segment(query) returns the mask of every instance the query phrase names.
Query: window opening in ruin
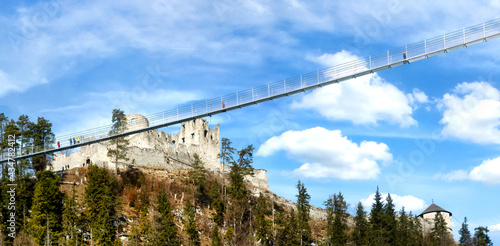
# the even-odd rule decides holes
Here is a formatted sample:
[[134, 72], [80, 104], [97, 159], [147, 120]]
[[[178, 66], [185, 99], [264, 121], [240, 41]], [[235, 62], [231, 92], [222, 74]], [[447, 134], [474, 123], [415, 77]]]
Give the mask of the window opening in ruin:
[[208, 132], [206, 129], [204, 132], [204, 136], [206, 139]]
[[134, 124], [132, 125], [136, 124], [136, 119], [134, 118], [131, 119], [131, 124]]
[[193, 140], [195, 138], [195, 134], [193, 133], [191, 135]]
[[182, 125], [185, 130], [185, 124]]
[[89, 165], [90, 165], [90, 159], [88, 159], [90, 158], [86, 159], [86, 164]]
[[174, 149], [176, 147], [176, 143], [175, 140], [173, 141], [172, 142], [174, 146]]
[[185, 143], [185, 138], [182, 138], [183, 143]]
[[211, 140], [213, 140], [213, 136], [212, 135], [210, 136]]

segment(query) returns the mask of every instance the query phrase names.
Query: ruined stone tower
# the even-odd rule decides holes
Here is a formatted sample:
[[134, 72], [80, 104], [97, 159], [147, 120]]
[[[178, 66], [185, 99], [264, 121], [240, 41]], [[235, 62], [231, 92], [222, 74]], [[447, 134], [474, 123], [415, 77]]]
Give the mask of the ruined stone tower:
[[[180, 131], [176, 134], [170, 134], [156, 129], [132, 135], [126, 137], [129, 141], [129, 148], [126, 155], [129, 160], [120, 162], [118, 166], [120, 168], [131, 166], [146, 168], [152, 167], [154, 168], [159, 167], [169, 170], [190, 168], [189, 164], [193, 162], [193, 155], [198, 154], [203, 162], [205, 169], [214, 172], [221, 172], [222, 166], [217, 156], [220, 152], [220, 126], [218, 125], [211, 130], [207, 121], [201, 118], [184, 122], [180, 126]], [[107, 155], [109, 142], [103, 142], [81, 147], [81, 151], [76, 151], [67, 156], [64, 154], [55, 154], [53, 164], [51, 170], [58, 171], [67, 168], [80, 167], [90, 163], [115, 169], [116, 165]], [[132, 130], [144, 128], [149, 126], [149, 122], [144, 116], [137, 114], [130, 114], [126, 116], [127, 118], [127, 130]], [[256, 186], [269, 191], [266, 170], [255, 170], [255, 177], [247, 177], [247, 180]], [[225, 168], [226, 173], [230, 168]]]

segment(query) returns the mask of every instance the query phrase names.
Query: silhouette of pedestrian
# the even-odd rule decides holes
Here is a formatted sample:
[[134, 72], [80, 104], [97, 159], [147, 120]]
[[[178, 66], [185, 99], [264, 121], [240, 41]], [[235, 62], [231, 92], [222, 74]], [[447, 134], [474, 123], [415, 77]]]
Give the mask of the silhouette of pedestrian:
[[80, 143], [80, 137], [77, 137], [77, 142]]
[[59, 141], [57, 142], [58, 148], [60, 148], [60, 142]]
[[225, 104], [223, 100], [222, 102], [222, 109], [226, 108], [225, 107]]
[[75, 138], [73, 138], [73, 143], [76, 144], [77, 142]]
[[72, 144], [72, 139], [70, 137], [69, 141], [70, 143], [70, 147]]
[[404, 52], [403, 55], [403, 59], [406, 60], [406, 52]]

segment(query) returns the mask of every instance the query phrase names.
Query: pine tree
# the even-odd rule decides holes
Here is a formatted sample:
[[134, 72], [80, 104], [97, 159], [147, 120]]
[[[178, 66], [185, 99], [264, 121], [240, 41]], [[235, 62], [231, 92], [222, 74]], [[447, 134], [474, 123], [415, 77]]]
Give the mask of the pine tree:
[[160, 215], [158, 219], [159, 228], [156, 230], [157, 232], [152, 241], [154, 245], [165, 246], [176, 245], [180, 245], [176, 226], [174, 222], [174, 215], [173, 215], [170, 203], [164, 190], [162, 189], [159, 194], [158, 199], [158, 211]]
[[211, 245], [214, 246], [221, 246], [223, 245], [219, 234], [220, 234], [219, 229], [219, 227], [216, 223], [212, 232], [211, 241]]
[[307, 192], [307, 190], [304, 186], [299, 179], [297, 186], [298, 191], [296, 208], [297, 206], [297, 212], [298, 228], [300, 237], [300, 245], [309, 245], [312, 241], [312, 235], [311, 228], [309, 224], [310, 216], [310, 203], [309, 205], [310, 196]]
[[256, 238], [260, 243], [262, 245], [272, 245], [272, 236], [269, 222], [266, 218], [266, 215], [269, 213], [267, 207], [266, 201], [262, 193], [261, 192], [257, 202], [257, 212], [255, 218]]
[[117, 214], [116, 207], [119, 201], [117, 196], [118, 190], [118, 184], [115, 177], [110, 174], [107, 168], [101, 168], [95, 165], [90, 165], [86, 177], [87, 181], [87, 185], [85, 189], [85, 195], [84, 199], [87, 209], [86, 213], [89, 220], [92, 233], [93, 241], [99, 243], [99, 245], [112, 245], [116, 237], [116, 226]]
[[[113, 158], [115, 161], [116, 173], [118, 173], [118, 168], [119, 164], [118, 164], [120, 160], [128, 161], [129, 159], [125, 156], [128, 148], [129, 142], [125, 137], [120, 137], [109, 140], [109, 145], [108, 149], [107, 156]], [[112, 129], [109, 133], [110, 136], [116, 135], [122, 133], [126, 131], [127, 123], [126, 117], [123, 111], [118, 109], [114, 109], [112, 113], [112, 119], [113, 125]]]
[[79, 229], [81, 225], [81, 221], [78, 215], [79, 207], [77, 200], [76, 193], [74, 187], [72, 189], [71, 196], [65, 195], [64, 197], [64, 201], [62, 219], [62, 235], [64, 239], [65, 245], [74, 245], [78, 244], [82, 241], [81, 234]]
[[377, 189], [375, 195], [374, 202], [372, 205], [372, 207], [370, 215], [370, 222], [372, 229], [372, 233], [373, 231], [372, 237], [371, 244], [380, 245], [384, 244], [385, 241], [383, 235], [384, 235], [383, 224], [384, 207], [382, 202], [382, 198], [377, 185]]
[[218, 158], [220, 159], [222, 164], [222, 168], [221, 177], [222, 177], [221, 190], [222, 200], [224, 200], [225, 195], [225, 191], [224, 187], [225, 183], [224, 178], [224, 169], [225, 165], [230, 165], [233, 161], [233, 156], [236, 150], [232, 147], [231, 146], [231, 141], [227, 138], [222, 138], [221, 140], [221, 144], [220, 153], [218, 154]]
[[466, 217], [465, 217], [460, 230], [459, 231], [460, 236], [459, 242], [461, 246], [472, 246], [472, 239], [471, 234], [468, 228], [467, 219]]
[[61, 232], [62, 210], [62, 205], [63, 195], [59, 189], [59, 185], [60, 181], [58, 176], [49, 171], [41, 171], [37, 177], [38, 181], [35, 186], [35, 190], [33, 200], [32, 214], [30, 222], [30, 231], [36, 243], [48, 245], [52, 242], [58, 242], [59, 233]]
[[[29, 128], [31, 138], [35, 146], [33, 151], [41, 151], [45, 149], [51, 149], [53, 144], [55, 140], [55, 136], [52, 130], [52, 123], [42, 117], [38, 117], [37, 123], [30, 123]], [[47, 165], [50, 165], [52, 155], [40, 155], [32, 158], [32, 165], [36, 172], [42, 171], [46, 169]]]
[[395, 245], [400, 245], [402, 246], [407, 245], [407, 241], [411, 236], [410, 228], [411, 229], [410, 223], [412, 223], [408, 217], [403, 206], [400, 212], [400, 215], [398, 219], [397, 228], [396, 241]]
[[189, 245], [195, 246], [200, 245], [200, 238], [197, 231], [196, 218], [195, 219], [196, 212], [195, 214], [195, 209], [192, 203], [188, 200], [185, 205], [184, 210], [184, 214], [185, 218], [184, 223], [186, 227], [186, 233], [187, 231]]
[[199, 157], [199, 155], [195, 153], [193, 156], [193, 161], [191, 164], [192, 168], [193, 169], [189, 171], [189, 178], [192, 185], [193, 203], [192, 203], [195, 208], [196, 206], [196, 194], [201, 191], [204, 183], [206, 179], [206, 175], [205, 171], [204, 164]]
[[431, 230], [430, 237], [431, 238], [434, 245], [449, 245], [453, 239], [449, 238], [452, 236], [448, 233], [448, 231], [445, 220], [444, 219], [440, 213], [436, 213], [434, 221], [434, 226]]
[[489, 246], [493, 245], [488, 235], [489, 230], [487, 229], [489, 228], [485, 227], [480, 226], [480, 227], [475, 228], [475, 232], [473, 240], [473, 245], [476, 246]]
[[388, 194], [386, 200], [384, 207], [383, 225], [384, 229], [384, 240], [387, 244], [391, 245], [395, 245], [396, 241], [397, 234], [396, 221], [395, 206], [393, 202], [392, 198], [390, 194]]
[[152, 236], [151, 227], [149, 221], [149, 214], [150, 202], [148, 188], [144, 185], [142, 185], [139, 197], [140, 204], [139, 209], [140, 214], [138, 231], [139, 229], [139, 235], [143, 235], [145, 241], [150, 241]]
[[250, 242], [249, 236], [250, 236], [249, 224], [250, 218], [250, 200], [249, 193], [244, 183], [244, 175], [253, 175], [253, 169], [251, 165], [253, 161], [253, 155], [254, 147], [250, 144], [249, 146], [239, 151], [238, 152], [238, 159], [232, 162], [230, 177], [230, 182], [228, 192], [231, 206], [228, 207], [228, 215], [233, 228], [233, 243], [236, 245], [240, 245], [249, 244]]
[[327, 218], [327, 237], [330, 244], [335, 245], [346, 245], [348, 241], [348, 237], [347, 230], [348, 228], [347, 223], [347, 219], [349, 215], [347, 213], [347, 203], [345, 202], [341, 192], [339, 194], [335, 194], [328, 199], [325, 203], [328, 215]]
[[[0, 157], [3, 158], [7, 148], [7, 145], [4, 146], [4, 139], [6, 139], [5, 130], [6, 125], [8, 122], [8, 117], [6, 117], [4, 113], [0, 113]], [[4, 164], [2, 162], [2, 174], [3, 172], [3, 166]], [[5, 140], [5, 144], [7, 143]]]
[[408, 218], [410, 222], [410, 237], [406, 245], [415, 246], [419, 246], [424, 244], [423, 239], [422, 226], [421, 224], [418, 216], [413, 216], [411, 211], [408, 216]]
[[223, 224], [224, 209], [224, 205], [221, 198], [220, 186], [216, 181], [215, 184], [210, 191], [211, 205], [211, 206], [214, 210], [214, 212], [212, 215], [212, 217], [214, 221], [218, 226], [222, 226]]
[[356, 213], [356, 217], [354, 219], [355, 227], [352, 233], [352, 240], [354, 244], [354, 245], [359, 246], [368, 245], [369, 241], [370, 231], [370, 227], [366, 218], [366, 213], [364, 210], [361, 202], [358, 202]]

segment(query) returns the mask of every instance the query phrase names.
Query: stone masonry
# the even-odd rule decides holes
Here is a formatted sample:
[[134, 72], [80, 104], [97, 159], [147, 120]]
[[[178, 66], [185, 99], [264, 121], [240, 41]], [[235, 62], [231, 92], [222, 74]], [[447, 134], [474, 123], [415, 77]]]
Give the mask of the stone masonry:
[[[157, 130], [153, 130], [128, 136], [129, 144], [129, 148], [127, 154], [128, 161], [121, 162], [117, 165], [120, 169], [129, 166], [163, 168], [170, 170], [192, 168], [188, 165], [193, 161], [193, 154], [198, 154], [203, 162], [206, 169], [212, 172], [220, 173], [222, 169], [222, 164], [217, 156], [220, 152], [220, 126], [218, 125], [211, 130], [207, 121], [203, 119], [197, 119], [181, 123], [180, 132], [176, 134], [171, 134]], [[57, 171], [69, 166], [69, 168], [80, 167], [90, 163], [96, 164], [100, 166], [106, 166], [111, 169], [115, 169], [116, 166], [113, 160], [107, 156], [109, 142], [103, 142], [81, 147], [81, 149], [72, 153], [68, 156], [64, 154], [55, 154], [53, 163], [52, 170]], [[269, 190], [266, 170], [256, 169], [254, 177], [246, 177], [247, 180], [255, 186], [264, 190]], [[127, 117], [127, 129], [132, 130], [147, 127], [149, 126], [149, 122], [144, 116], [136, 114], [129, 114]], [[229, 172], [229, 168], [226, 166], [223, 171]]]

